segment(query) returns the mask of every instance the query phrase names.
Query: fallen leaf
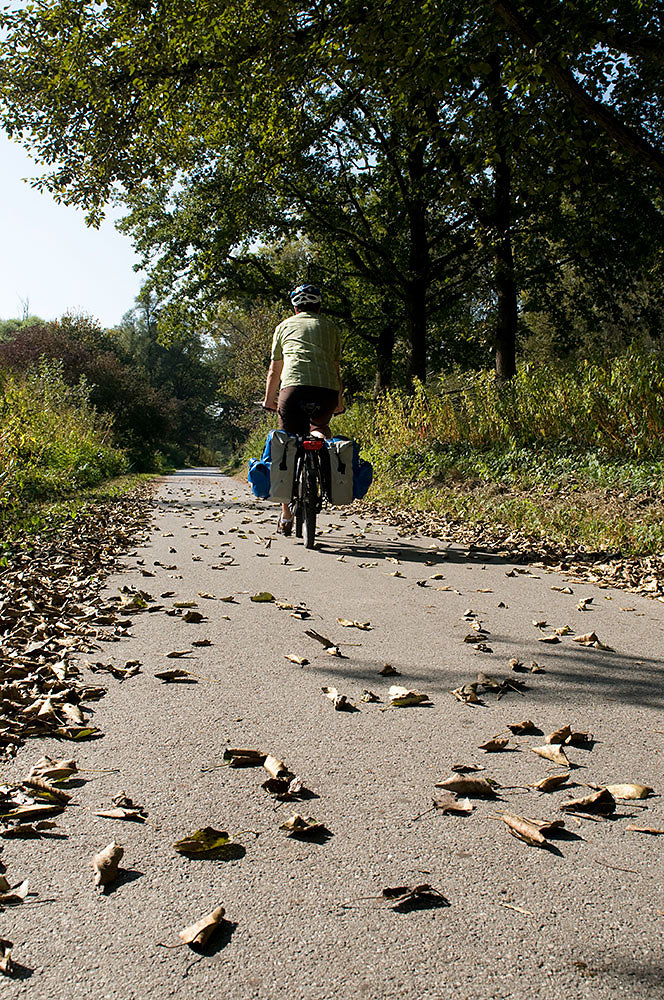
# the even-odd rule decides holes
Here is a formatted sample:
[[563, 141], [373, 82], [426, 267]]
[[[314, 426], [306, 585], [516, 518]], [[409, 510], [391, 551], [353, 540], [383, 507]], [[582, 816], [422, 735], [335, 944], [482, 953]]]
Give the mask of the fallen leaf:
[[386, 663], [380, 671], [377, 673], [382, 676], [401, 676], [400, 672], [394, 668], [390, 663]]
[[507, 728], [511, 731], [513, 735], [525, 735], [539, 732], [538, 728], [535, 725], [532, 720], [524, 720], [524, 721], [512, 724], [508, 724]]
[[568, 781], [570, 776], [569, 772], [562, 774], [548, 776], [531, 786], [532, 787], [542, 792], [549, 792], [554, 791], [563, 786]]
[[353, 712], [357, 710], [355, 706], [351, 703], [350, 703], [345, 695], [341, 695], [335, 687], [331, 687], [323, 686], [321, 689], [324, 695], [333, 702], [334, 707], [336, 711], [344, 711]]
[[14, 973], [14, 969], [11, 956], [13, 945], [9, 940], [0, 938], [0, 972], [4, 975], [11, 977]]
[[185, 650], [181, 651], [170, 651], [164, 655], [168, 658], [181, 658], [186, 657], [192, 654], [193, 650]]
[[567, 741], [571, 735], [571, 728], [568, 724], [556, 730], [547, 735], [545, 739], [547, 744], [556, 744], [561, 745]]
[[244, 855], [244, 848], [232, 842], [227, 832], [210, 827], [205, 827], [196, 831], [176, 842], [173, 846], [178, 853], [197, 858], [202, 857], [212, 857], [228, 860], [236, 859], [238, 855], [238, 848]]
[[388, 707], [409, 707], [425, 703], [430, 701], [429, 695], [419, 692], [397, 685], [393, 685], [389, 688], [388, 695]]
[[480, 699], [477, 693], [478, 683], [473, 682], [452, 690], [450, 693], [459, 701], [466, 704], [480, 704]]
[[223, 761], [232, 767], [241, 767], [262, 766], [267, 758], [266, 754], [253, 749], [237, 748], [226, 748], [223, 757]]
[[361, 696], [361, 702], [372, 703], [380, 702], [380, 697], [372, 691], [365, 689]]
[[271, 755], [266, 755], [262, 762], [263, 766], [273, 778], [277, 779], [282, 778], [287, 776], [292, 777], [291, 773], [284, 763], [284, 762]]
[[544, 643], [553, 644], [560, 643], [560, 637], [555, 634], [544, 636], [538, 638], [537, 641]]
[[503, 814], [501, 817], [503, 821], [512, 835], [531, 846], [544, 847], [548, 846], [546, 838], [534, 824], [522, 817], [512, 814]]
[[191, 675], [189, 671], [180, 668], [156, 672], [154, 676], [166, 683], [197, 683], [197, 679]]
[[479, 749], [488, 752], [500, 752], [508, 748], [509, 742], [509, 738], [494, 738], [479, 746]]
[[615, 799], [624, 800], [639, 800], [647, 798], [653, 792], [653, 788], [651, 787], [636, 783], [621, 783], [604, 786], [608, 790]]
[[302, 666], [307, 665], [310, 661], [304, 657], [301, 657], [294, 654], [285, 654], [284, 657], [291, 662], [295, 663]]
[[92, 860], [92, 866], [95, 873], [95, 885], [105, 887], [115, 881], [118, 875], [118, 869], [119, 863], [124, 854], [124, 849], [115, 842], [111, 842], [108, 846], [94, 856]]
[[203, 947], [215, 930], [216, 930], [223, 924], [225, 911], [224, 906], [218, 906], [213, 910], [199, 919], [199, 920], [180, 931], [179, 936], [185, 945]]
[[275, 601], [274, 595], [268, 592], [260, 592], [250, 597], [250, 601], [257, 603], [267, 603]]
[[10, 888], [8, 883], [6, 891], [0, 891], [0, 906], [9, 906], [18, 905], [24, 902], [29, 892], [29, 880], [26, 879], [16, 887]]
[[616, 804], [615, 797], [605, 788], [602, 789], [582, 798], [567, 801], [561, 805], [561, 810], [565, 812], [577, 812], [604, 815], [609, 815], [615, 811]]
[[372, 630], [373, 626], [368, 622], [362, 622], [341, 618], [337, 618], [337, 623], [343, 627], [351, 628], [352, 627], [361, 630]]
[[18, 805], [12, 804], [8, 806], [0, 806], [0, 819], [5, 820], [18, 819], [22, 821], [29, 821], [58, 815], [64, 811], [64, 805], [60, 804], [38, 804], [31, 803]]
[[36, 764], [32, 766], [29, 775], [29, 779], [42, 779], [46, 781], [53, 782], [66, 780], [78, 771], [76, 760], [56, 759], [48, 756], [44, 756], [38, 760]]
[[286, 822], [280, 825], [280, 829], [285, 831], [288, 836], [300, 839], [316, 838], [330, 833], [324, 825], [312, 817], [305, 818], [299, 814], [293, 814]]
[[443, 781], [435, 782], [435, 787], [439, 787], [455, 793], [459, 795], [463, 795], [475, 798], [496, 798], [496, 792], [490, 783], [485, 779], [480, 777], [468, 776], [463, 776], [459, 774], [454, 774]]
[[650, 826], [640, 826], [633, 824], [626, 825], [626, 831], [643, 833], [653, 835], [664, 835], [664, 828], [658, 828]]
[[445, 814], [450, 813], [454, 813], [468, 815], [473, 811], [474, 807], [468, 797], [462, 799], [450, 791], [443, 799], [432, 799], [433, 807], [436, 811], [440, 811]]
[[570, 767], [570, 762], [561, 746], [553, 744], [536, 747], [530, 747], [531, 751], [541, 757], [561, 766]]

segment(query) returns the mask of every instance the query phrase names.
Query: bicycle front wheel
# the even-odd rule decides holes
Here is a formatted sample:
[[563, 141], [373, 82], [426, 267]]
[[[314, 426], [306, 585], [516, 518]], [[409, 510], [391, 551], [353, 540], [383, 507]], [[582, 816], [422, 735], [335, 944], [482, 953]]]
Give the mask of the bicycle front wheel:
[[310, 549], [314, 548], [316, 527], [316, 519], [318, 504], [318, 479], [312, 460], [306, 460], [303, 470], [303, 487], [302, 491], [304, 511], [304, 532], [305, 548]]

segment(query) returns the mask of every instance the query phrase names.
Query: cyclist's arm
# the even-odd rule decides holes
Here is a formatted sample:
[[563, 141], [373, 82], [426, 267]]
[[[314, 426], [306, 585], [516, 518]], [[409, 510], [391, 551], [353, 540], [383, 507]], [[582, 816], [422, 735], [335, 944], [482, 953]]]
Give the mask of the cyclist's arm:
[[338, 398], [337, 405], [334, 411], [334, 415], [343, 413], [345, 409], [345, 405], [343, 397], [343, 385], [340, 370], [340, 364], [337, 360], [335, 364], [338, 381]]
[[283, 360], [272, 360], [270, 364], [266, 381], [265, 396], [263, 406], [269, 410], [276, 411], [280, 380], [283, 367]]

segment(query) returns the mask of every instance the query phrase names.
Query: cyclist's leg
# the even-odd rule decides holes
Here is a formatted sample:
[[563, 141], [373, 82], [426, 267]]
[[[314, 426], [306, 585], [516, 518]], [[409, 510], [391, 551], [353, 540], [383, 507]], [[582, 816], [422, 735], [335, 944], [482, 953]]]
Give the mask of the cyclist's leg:
[[[288, 434], [304, 436], [309, 432], [309, 417], [301, 407], [301, 386], [288, 386], [281, 389], [278, 399], [277, 408], [280, 429], [285, 430]], [[288, 503], [283, 503], [279, 524], [279, 529], [290, 535], [292, 526], [292, 512]]]
[[311, 396], [312, 407], [309, 412], [310, 430], [320, 432], [327, 438], [331, 438], [330, 421], [338, 401], [338, 391], [326, 388], [312, 387]]

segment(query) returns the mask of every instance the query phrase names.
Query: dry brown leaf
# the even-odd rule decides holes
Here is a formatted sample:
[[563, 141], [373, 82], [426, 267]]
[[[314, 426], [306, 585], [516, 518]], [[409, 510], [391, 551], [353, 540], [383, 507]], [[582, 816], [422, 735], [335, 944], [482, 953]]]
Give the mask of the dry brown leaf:
[[650, 826], [641, 826], [633, 824], [629, 824], [626, 828], [626, 831], [643, 833], [653, 835], [664, 835], [664, 828], [658, 828]]
[[179, 936], [185, 945], [201, 947], [205, 945], [214, 931], [220, 927], [223, 922], [225, 911], [224, 906], [218, 906], [213, 910], [199, 919], [199, 920], [180, 931]]
[[380, 671], [378, 671], [379, 675], [384, 676], [401, 676], [400, 672], [394, 668], [390, 663], [386, 663]]
[[538, 732], [537, 728], [532, 720], [525, 720], [521, 722], [507, 725], [507, 728], [511, 731], [513, 735], [526, 735]]
[[192, 654], [194, 650], [183, 650], [179, 651], [170, 651], [164, 655], [168, 658], [181, 658], [186, 657]]
[[543, 643], [554, 644], [560, 643], [560, 637], [555, 634], [549, 635], [540, 637], [536, 640]]
[[473, 811], [474, 807], [468, 797], [462, 799], [452, 792], [448, 792], [442, 799], [432, 799], [433, 807], [436, 811], [440, 811], [445, 814], [452, 813], [468, 815]]
[[652, 787], [636, 783], [619, 783], [605, 786], [615, 799], [624, 800], [638, 800], [646, 798], [654, 791]]
[[561, 745], [567, 741], [571, 735], [571, 728], [568, 724], [556, 730], [547, 735], [545, 739], [547, 744], [554, 744]]
[[323, 686], [321, 689], [324, 695], [330, 700], [331, 700], [336, 711], [343, 711], [352, 712], [357, 710], [355, 706], [350, 702], [348, 700], [346, 696], [339, 693], [337, 689], [334, 687]]
[[307, 665], [310, 661], [304, 657], [301, 657], [294, 654], [285, 654], [284, 657], [291, 662], [295, 663], [302, 666]]
[[63, 804], [67, 804], [71, 800], [72, 795], [53, 785], [41, 778], [28, 778], [21, 783], [24, 787], [32, 789], [45, 794], [49, 797]]
[[95, 873], [95, 885], [105, 887], [115, 881], [118, 875], [118, 869], [119, 863], [124, 854], [124, 849], [115, 842], [111, 842], [108, 846], [94, 856], [92, 860], [92, 866]]
[[565, 812], [572, 812], [605, 815], [609, 815], [615, 811], [616, 804], [615, 797], [605, 788], [602, 789], [582, 798], [567, 801], [561, 805], [561, 810]]
[[508, 748], [509, 742], [509, 738], [493, 738], [488, 741], [479, 747], [479, 749], [488, 752], [499, 752]]
[[189, 671], [179, 668], [156, 672], [154, 676], [164, 683], [197, 683], [197, 678], [193, 677]]
[[566, 767], [570, 767], [570, 762], [561, 746], [557, 744], [547, 744], [547, 745], [536, 747], [530, 747], [531, 751], [539, 756], [552, 762], [560, 766]]
[[496, 798], [496, 793], [492, 785], [486, 779], [470, 775], [466, 776], [458, 774], [454, 774], [443, 781], [436, 782], [435, 787], [443, 788], [459, 795], [463, 795], [475, 798]]
[[280, 829], [285, 831], [288, 836], [301, 839], [314, 838], [330, 833], [325, 826], [312, 817], [304, 817], [296, 813], [291, 816], [287, 821], [280, 825]]
[[13, 945], [9, 940], [0, 938], [0, 973], [10, 977], [14, 974], [14, 969], [11, 956]]
[[388, 707], [408, 707], [422, 704], [430, 701], [429, 695], [409, 689], [398, 685], [393, 685], [389, 688], [388, 695]]
[[6, 891], [0, 892], [0, 906], [9, 906], [18, 905], [24, 902], [29, 892], [29, 880], [25, 879], [22, 883], [11, 889], [8, 884]]
[[513, 814], [503, 814], [501, 818], [506, 825], [510, 833], [517, 838], [530, 845], [539, 847], [548, 846], [547, 841], [536, 825], [524, 818]]
[[45, 755], [34, 764], [29, 773], [29, 780], [42, 779], [49, 782], [66, 780], [78, 771], [76, 760], [56, 759]]
[[361, 630], [372, 630], [373, 627], [370, 622], [362, 622], [341, 618], [337, 618], [337, 623], [343, 627], [350, 628], [352, 627]]
[[569, 772], [565, 772], [564, 774], [552, 775], [546, 777], [535, 784], [530, 786], [542, 792], [549, 792], [554, 791], [563, 786], [569, 779]]
[[480, 699], [477, 693], [478, 686], [479, 686], [477, 682], [473, 682], [454, 689], [450, 692], [455, 698], [457, 700], [465, 704], [480, 704]]
[[282, 761], [272, 755], [266, 755], [263, 761], [263, 766], [268, 772], [272, 778], [278, 779], [288, 776], [292, 776], [290, 771]]

